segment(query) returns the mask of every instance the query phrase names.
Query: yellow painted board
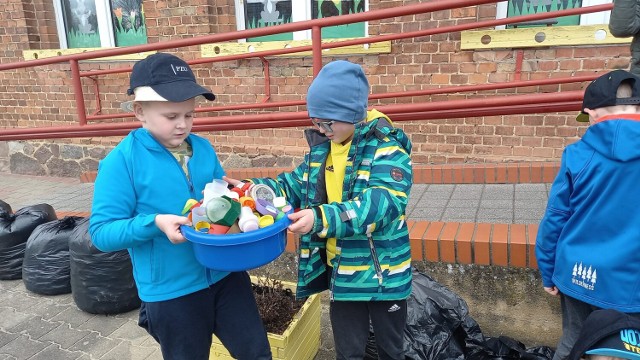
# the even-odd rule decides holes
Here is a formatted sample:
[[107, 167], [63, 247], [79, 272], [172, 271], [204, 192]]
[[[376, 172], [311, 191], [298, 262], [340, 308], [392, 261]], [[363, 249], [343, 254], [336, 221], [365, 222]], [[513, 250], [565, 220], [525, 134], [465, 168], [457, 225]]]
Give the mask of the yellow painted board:
[[296, 331], [292, 332], [289, 338], [289, 343], [287, 347], [283, 349], [284, 359], [309, 359], [302, 354], [307, 353], [311, 350], [317, 350], [317, 348], [314, 349], [313, 343], [309, 344], [309, 341], [317, 339], [319, 342], [320, 327], [320, 323], [314, 320], [320, 318], [320, 302], [312, 302], [313, 305], [308, 309], [308, 313], [305, 317], [305, 321], [297, 324]]
[[[279, 49], [292, 48], [311, 45], [311, 40], [294, 40], [290, 41], [249, 42], [234, 42], [206, 44], [201, 45], [201, 57], [214, 57], [232, 55]], [[391, 41], [384, 41], [369, 44], [357, 45], [327, 49], [323, 50], [323, 54], [328, 55], [363, 54], [391, 53]], [[307, 51], [281, 55], [277, 56], [291, 57], [298, 56], [310, 56], [312, 51]], [[329, 39], [322, 42], [324, 43], [344, 41], [349, 39]]]
[[508, 48], [522, 48], [579, 45], [621, 44], [630, 43], [631, 38], [617, 38], [610, 34], [607, 23], [600, 25], [564, 26], [537, 27], [520, 28], [497, 30], [481, 30], [465, 31], [461, 32], [461, 50], [487, 49]]
[[[23, 56], [25, 60], [32, 60], [72, 54], [82, 53], [97, 50], [104, 50], [109, 48], [76, 48], [72, 49], [56, 49], [34, 50], [23, 50]], [[124, 60], [140, 60], [145, 58], [151, 54], [156, 53], [156, 51], [150, 51], [146, 52], [142, 52], [131, 54], [107, 57], [88, 60], [82, 60], [85, 61], [101, 61]]]

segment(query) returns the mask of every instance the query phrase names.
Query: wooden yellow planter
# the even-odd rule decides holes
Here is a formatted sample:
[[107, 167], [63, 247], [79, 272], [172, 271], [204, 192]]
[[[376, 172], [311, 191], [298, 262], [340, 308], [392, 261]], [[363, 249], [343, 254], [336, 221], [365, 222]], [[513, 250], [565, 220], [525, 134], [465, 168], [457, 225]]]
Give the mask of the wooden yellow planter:
[[[319, 348], [320, 338], [320, 322], [321, 312], [319, 295], [311, 295], [305, 302], [282, 335], [270, 333], [268, 333], [268, 338], [271, 348], [273, 359], [284, 360], [310, 360], [314, 358]], [[210, 356], [213, 359], [233, 359], [217, 337], [214, 335]], [[295, 289], [295, 284], [288, 282], [282, 282], [284, 286], [293, 290]]]

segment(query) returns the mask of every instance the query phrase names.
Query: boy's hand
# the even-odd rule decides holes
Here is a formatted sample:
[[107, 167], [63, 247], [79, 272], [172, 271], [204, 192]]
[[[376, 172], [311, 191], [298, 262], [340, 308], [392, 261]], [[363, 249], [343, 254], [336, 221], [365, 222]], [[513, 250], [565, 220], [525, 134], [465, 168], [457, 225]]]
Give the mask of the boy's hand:
[[186, 217], [168, 214], [158, 214], [155, 218], [155, 223], [158, 228], [167, 235], [170, 241], [174, 244], [179, 244], [185, 242], [186, 240], [180, 231], [180, 225], [190, 225], [190, 220]]
[[226, 176], [223, 176], [222, 179], [228, 183], [233, 186], [237, 186], [237, 185], [242, 183], [242, 181], [236, 179], [230, 178]]
[[553, 286], [551, 287], [544, 287], [544, 290], [551, 295], [555, 296], [556, 295], [558, 294], [558, 290], [557, 287]]
[[313, 210], [309, 209], [305, 209], [288, 215], [288, 217], [293, 223], [287, 228], [292, 232], [298, 234], [305, 234], [309, 233], [312, 229], [314, 224], [315, 215]]

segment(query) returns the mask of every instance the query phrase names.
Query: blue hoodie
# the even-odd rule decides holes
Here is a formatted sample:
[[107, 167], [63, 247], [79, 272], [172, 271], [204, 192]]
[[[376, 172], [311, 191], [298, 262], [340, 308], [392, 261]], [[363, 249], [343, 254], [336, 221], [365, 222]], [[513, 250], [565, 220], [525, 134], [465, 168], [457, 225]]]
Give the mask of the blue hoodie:
[[615, 309], [624, 312], [640, 312], [640, 212], [638, 208], [640, 201], [640, 115], [626, 115], [605, 116], [596, 124], [590, 126], [581, 140], [567, 147], [563, 154], [560, 170], [552, 186], [546, 212], [541, 222], [536, 241], [536, 255], [544, 287], [550, 287], [555, 285], [561, 293], [598, 307]]
[[192, 134], [185, 139], [192, 145], [193, 155], [188, 164], [190, 180], [185, 174], [175, 157], [164, 147], [154, 139], [146, 129], [136, 129], [125, 138], [101, 161], [94, 188], [94, 197], [89, 229], [93, 243], [99, 249], [106, 252], [128, 249], [133, 266], [134, 275], [140, 299], [146, 302], [169, 300], [206, 288], [229, 273], [206, 269], [196, 260], [191, 242], [172, 244], [166, 236], [155, 224], [155, 215], [160, 214], [180, 214], [188, 198], [201, 199], [204, 186], [213, 179], [222, 177], [224, 172], [209, 141]]

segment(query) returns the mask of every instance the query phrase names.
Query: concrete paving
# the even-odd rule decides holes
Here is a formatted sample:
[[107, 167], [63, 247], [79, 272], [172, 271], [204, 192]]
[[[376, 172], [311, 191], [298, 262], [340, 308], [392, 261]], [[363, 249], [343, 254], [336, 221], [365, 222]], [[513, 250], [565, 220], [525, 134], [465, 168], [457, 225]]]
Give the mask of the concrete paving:
[[[0, 360], [63, 360], [82, 359], [147, 360], [162, 359], [158, 344], [142, 329], [137, 326], [138, 310], [122, 314], [108, 316], [88, 314], [78, 309], [71, 295], [43, 296], [27, 291], [22, 280], [0, 281]], [[412, 189], [407, 213], [409, 220], [537, 224], [545, 210], [550, 184], [466, 184], [450, 185], [416, 184]], [[14, 211], [26, 206], [44, 203], [52, 205], [56, 211], [89, 211], [93, 194], [93, 183], [82, 183], [76, 179], [0, 174], [0, 199], [11, 205]], [[323, 296], [321, 349], [315, 360], [333, 359], [332, 342], [328, 320], [328, 297]]]

